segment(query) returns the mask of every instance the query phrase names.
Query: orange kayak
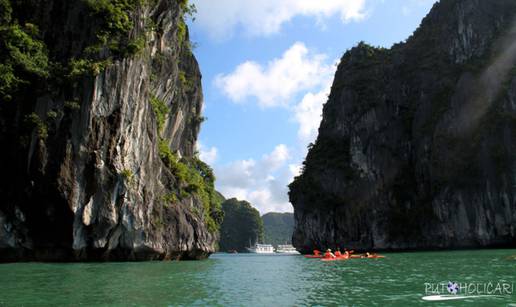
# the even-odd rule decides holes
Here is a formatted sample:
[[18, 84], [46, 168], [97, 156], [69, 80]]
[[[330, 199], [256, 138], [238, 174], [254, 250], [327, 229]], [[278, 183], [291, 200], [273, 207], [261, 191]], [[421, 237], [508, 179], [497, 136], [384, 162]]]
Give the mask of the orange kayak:
[[321, 255], [306, 255], [303, 257], [308, 258], [323, 258], [323, 256]]

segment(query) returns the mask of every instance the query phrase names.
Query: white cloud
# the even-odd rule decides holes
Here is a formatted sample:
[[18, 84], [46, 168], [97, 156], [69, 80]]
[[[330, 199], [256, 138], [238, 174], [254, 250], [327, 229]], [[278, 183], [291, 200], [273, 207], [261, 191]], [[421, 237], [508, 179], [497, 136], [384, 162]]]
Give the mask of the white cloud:
[[299, 176], [301, 173], [302, 167], [299, 165], [294, 164], [290, 164], [289, 167], [290, 175], [292, 179], [295, 177]]
[[293, 152], [285, 145], [280, 144], [270, 153], [257, 160], [252, 159], [235, 161], [224, 166], [216, 167], [217, 180], [217, 189], [227, 197], [234, 197], [247, 200], [263, 213], [274, 211], [285, 212], [292, 212], [292, 206], [288, 200], [288, 185], [301, 171], [300, 161], [305, 157], [307, 144], [315, 140], [322, 116], [323, 105], [327, 101], [336, 68], [335, 61], [328, 61], [326, 55], [313, 53], [302, 43], [296, 43], [279, 58], [273, 60], [264, 66], [254, 62], [246, 62], [238, 66], [232, 73], [225, 75], [219, 75], [214, 83], [234, 102], [243, 103], [249, 102], [250, 98], [256, 98], [256, 102], [263, 107], [284, 107], [291, 112], [292, 118], [299, 126], [298, 131], [299, 149]]
[[228, 199], [231, 198], [236, 198], [240, 200], [247, 200], [248, 202], [248, 196], [249, 194], [247, 189], [239, 188], [227, 185], [222, 185], [218, 184], [217, 190], [225, 197]]
[[[313, 141], [316, 137], [322, 114], [322, 108], [327, 99], [336, 68], [336, 61], [328, 62], [326, 54], [318, 54], [311, 51], [302, 42], [297, 42], [284, 52], [282, 56], [271, 61], [265, 67], [257, 63], [249, 61], [239, 65], [233, 72], [226, 75], [222, 74], [216, 77], [215, 84], [233, 101], [239, 103], [248, 102], [253, 96], [261, 107], [287, 107], [293, 114], [293, 118], [299, 125], [298, 135], [300, 140], [306, 144]], [[292, 101], [300, 94], [304, 96], [297, 105], [292, 106]]]
[[319, 92], [315, 93], [310, 92], [305, 95], [299, 104], [296, 105], [293, 109], [295, 121], [299, 124], [298, 135], [299, 138], [302, 143], [307, 144], [314, 141], [317, 136], [318, 130], [322, 117], [323, 105], [327, 100], [331, 89], [332, 79], [328, 78], [325, 85]]
[[284, 165], [286, 161], [288, 161], [290, 157], [289, 152], [289, 151], [286, 145], [282, 144], [281, 144], [276, 147], [272, 153], [264, 156], [263, 161], [265, 168], [268, 172], [272, 172], [277, 170], [279, 168]]
[[365, 16], [364, 10], [366, 0], [260, 0], [254, 1], [232, 0], [193, 0], [198, 10], [196, 22], [215, 39], [222, 39], [230, 37], [237, 28], [241, 29], [250, 36], [262, 36], [269, 35], [280, 32], [282, 25], [290, 21], [297, 16], [302, 16], [313, 17], [320, 23], [322, 19], [338, 15], [343, 23], [362, 20]]
[[199, 152], [199, 159], [210, 165], [214, 164], [216, 162], [218, 155], [218, 150], [216, 147], [212, 147], [208, 149], [204, 148], [204, 147], [199, 141], [197, 144], [197, 149]]
[[297, 42], [287, 50], [284, 53], [281, 58], [274, 59], [265, 67], [255, 62], [249, 61], [239, 65], [232, 73], [225, 75], [221, 74], [216, 77], [215, 84], [234, 102], [242, 102], [251, 97], [255, 97], [260, 106], [265, 107], [288, 106], [294, 96], [302, 91], [309, 90], [321, 86], [321, 83], [326, 81], [328, 76], [333, 74], [334, 66], [325, 64], [327, 57], [323, 54], [315, 54], [309, 50], [303, 43]]
[[292, 212], [292, 207], [288, 201], [288, 191], [287, 186], [291, 180], [292, 176], [288, 163], [291, 158], [287, 146], [280, 144], [270, 153], [263, 156], [260, 160], [256, 161], [252, 159], [235, 161], [229, 164], [216, 167], [217, 181], [216, 180], [217, 189], [227, 198], [235, 197], [242, 200], [247, 200], [263, 214], [269, 212]]
[[216, 168], [217, 181], [221, 186], [226, 187], [237, 188], [244, 189], [255, 184], [256, 180], [259, 178], [255, 177], [256, 169], [256, 162], [252, 159], [247, 160], [242, 160], [234, 161], [227, 165], [220, 167]]

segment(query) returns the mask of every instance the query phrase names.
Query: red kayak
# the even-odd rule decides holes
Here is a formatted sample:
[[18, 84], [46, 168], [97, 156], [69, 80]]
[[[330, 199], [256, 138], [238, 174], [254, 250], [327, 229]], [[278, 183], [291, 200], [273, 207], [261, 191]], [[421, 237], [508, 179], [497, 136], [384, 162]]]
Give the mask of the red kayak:
[[321, 261], [338, 261], [347, 260], [350, 258], [344, 257], [337, 257], [335, 258], [322, 258]]
[[323, 258], [323, 256], [321, 255], [306, 255], [303, 257], [308, 258]]

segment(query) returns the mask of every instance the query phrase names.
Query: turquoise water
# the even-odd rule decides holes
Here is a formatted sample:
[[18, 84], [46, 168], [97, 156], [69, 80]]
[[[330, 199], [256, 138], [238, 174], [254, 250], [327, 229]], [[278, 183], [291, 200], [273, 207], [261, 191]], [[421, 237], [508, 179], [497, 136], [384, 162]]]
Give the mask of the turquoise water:
[[25, 263], [0, 265], [0, 306], [307, 306], [375, 306], [507, 306], [516, 302], [516, 294], [493, 297], [472, 298], [465, 300], [441, 302], [428, 302], [421, 300], [425, 293], [425, 283], [435, 283], [453, 281], [460, 283], [496, 283], [501, 282], [516, 283], [516, 260], [510, 260], [509, 256], [516, 255], [516, 250], [488, 250], [481, 251], [399, 253], [388, 254], [386, 259], [355, 259], [347, 261], [328, 262], [296, 256], [235, 255], [216, 254], [204, 261], [190, 262], [103, 263], [88, 264], [55, 264]]

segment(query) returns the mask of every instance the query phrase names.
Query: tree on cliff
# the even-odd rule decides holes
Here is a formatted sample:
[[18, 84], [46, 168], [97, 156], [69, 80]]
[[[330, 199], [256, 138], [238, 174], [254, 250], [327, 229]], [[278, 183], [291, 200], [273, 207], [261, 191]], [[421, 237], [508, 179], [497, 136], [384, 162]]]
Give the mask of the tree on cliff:
[[235, 250], [239, 252], [245, 252], [247, 247], [263, 240], [263, 223], [259, 213], [256, 209], [252, 207], [250, 203], [246, 201], [240, 201], [235, 198], [232, 198], [222, 203], [222, 209], [224, 213], [224, 219], [221, 226], [220, 235], [221, 236], [219, 246], [221, 251], [228, 251]]

